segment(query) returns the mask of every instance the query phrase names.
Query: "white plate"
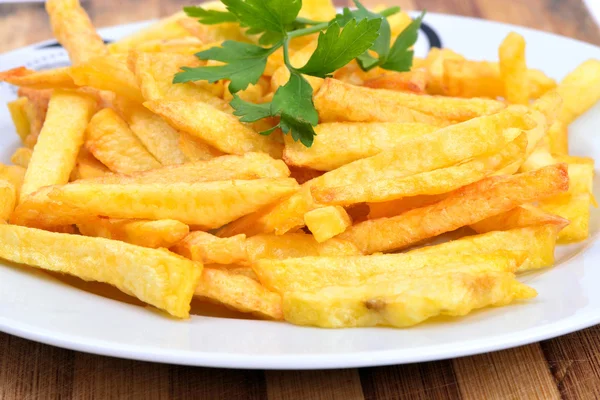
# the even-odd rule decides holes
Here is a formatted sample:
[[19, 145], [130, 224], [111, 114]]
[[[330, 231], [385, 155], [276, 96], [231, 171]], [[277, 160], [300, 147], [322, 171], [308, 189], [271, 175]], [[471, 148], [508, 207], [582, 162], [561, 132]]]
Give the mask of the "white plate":
[[[213, 367], [276, 369], [307, 369], [370, 366], [427, 361], [468, 355], [513, 347], [565, 334], [600, 322], [600, 244], [597, 237], [599, 213], [594, 209], [592, 219], [592, 238], [585, 243], [559, 248], [556, 268], [524, 276], [522, 280], [539, 290], [539, 297], [527, 303], [502, 308], [482, 310], [464, 318], [428, 323], [402, 330], [380, 328], [333, 330], [297, 327], [283, 323], [194, 316], [189, 321], [176, 321], [150, 309], [127, 304], [89, 293], [63, 283], [33, 269], [0, 264], [0, 330], [37, 341], [80, 351], [141, 360]], [[440, 37], [443, 44], [473, 59], [497, 60], [497, 46], [511, 29], [520, 33], [527, 39], [527, 60], [530, 67], [541, 69], [558, 80], [587, 58], [600, 58], [600, 48], [566, 38], [524, 28], [467, 18], [428, 14], [425, 21]], [[66, 64], [66, 56], [63, 50], [46, 42], [0, 56], [0, 70], [24, 64], [35, 69]], [[600, 106], [596, 106], [574, 124], [571, 130], [572, 153], [600, 158]], [[18, 144], [6, 107], [0, 107], [0, 159], [6, 161]], [[101, 30], [102, 37], [112, 40], [140, 28], [142, 23]], [[0, 85], [0, 104], [13, 98], [15, 89]], [[426, 35], [421, 35], [416, 49], [423, 56], [428, 46]]]

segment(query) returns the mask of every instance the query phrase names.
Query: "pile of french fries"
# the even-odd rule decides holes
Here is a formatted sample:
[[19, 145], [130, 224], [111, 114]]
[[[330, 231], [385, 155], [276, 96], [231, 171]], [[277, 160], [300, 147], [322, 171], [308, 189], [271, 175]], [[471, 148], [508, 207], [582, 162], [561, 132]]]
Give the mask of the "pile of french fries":
[[[18, 68], [0, 73], [0, 80], [19, 86], [19, 98], [8, 105], [23, 146], [12, 155], [13, 165], [1, 165], [0, 171], [0, 258], [111, 285], [174, 316], [187, 319], [193, 297], [263, 318], [319, 327], [410, 326], [435, 316], [462, 316], [477, 308], [502, 305], [535, 297], [536, 291], [516, 279], [518, 273], [553, 266], [555, 244], [581, 241], [588, 238], [594, 161], [568, 154], [568, 125], [600, 99], [600, 60], [588, 60], [558, 83], [526, 65], [524, 38], [511, 32], [499, 47], [499, 62], [471, 61], [448, 49], [433, 49], [408, 72], [362, 71], [354, 61], [326, 79], [309, 77], [320, 118], [313, 147], [308, 148], [286, 135], [259, 136], [269, 123], [242, 124], [232, 113], [227, 81], [172, 84], [181, 66], [203, 65], [193, 54], [229, 39], [253, 41], [238, 24], [201, 25], [181, 12], [106, 47], [77, 0], [48, 0], [47, 8], [55, 35], [68, 52], [73, 66], [42, 71]], [[241, 98], [258, 103], [271, 100], [275, 90], [288, 79], [281, 52], [274, 52], [260, 81], [240, 93]], [[336, 10], [327, 1], [305, 0], [301, 16], [318, 20], [330, 19]], [[317, 35], [292, 41], [292, 64], [301, 66], [315, 48]], [[412, 21], [402, 12], [389, 18], [395, 36]]]

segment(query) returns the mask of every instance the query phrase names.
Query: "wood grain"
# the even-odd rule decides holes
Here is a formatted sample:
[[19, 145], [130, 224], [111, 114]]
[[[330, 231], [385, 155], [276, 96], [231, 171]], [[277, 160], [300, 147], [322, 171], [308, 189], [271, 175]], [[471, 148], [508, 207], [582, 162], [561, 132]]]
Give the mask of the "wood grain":
[[[0, 333], [0, 399], [189, 399], [255, 399], [286, 400], [307, 399], [376, 400], [411, 399], [589, 399], [600, 398], [600, 327], [595, 327], [575, 334], [515, 349], [453, 360], [401, 366], [330, 371], [249, 371], [183, 367], [116, 359], [74, 352], [40, 344]], [[407, 10], [426, 9], [431, 12], [451, 13], [517, 24], [565, 35], [600, 45], [600, 32], [580, 0], [390, 0], [388, 4], [398, 5]], [[43, 6], [39, 4], [1, 4], [0, 9], [0, 52], [50, 38], [51, 31]], [[102, 27], [166, 16], [193, 2], [186, 0], [130, 0], [86, 0], [84, 4], [96, 26]], [[380, 5], [383, 0], [363, 0], [365, 5]], [[337, 5], [345, 4], [347, 0], [339, 0]]]

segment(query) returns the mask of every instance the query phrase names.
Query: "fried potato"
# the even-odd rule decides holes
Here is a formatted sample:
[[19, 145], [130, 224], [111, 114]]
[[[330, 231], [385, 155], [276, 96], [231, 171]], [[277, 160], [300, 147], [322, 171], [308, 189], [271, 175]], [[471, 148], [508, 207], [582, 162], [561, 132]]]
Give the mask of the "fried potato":
[[549, 150], [552, 154], [561, 155], [567, 155], [569, 151], [568, 132], [568, 128], [563, 122], [557, 121], [551, 125], [548, 131]]
[[[313, 40], [309, 35], [305, 38], [307, 43], [290, 57], [290, 63], [294, 66], [299, 68], [305, 65], [309, 60], [316, 49], [318, 44], [316, 36]], [[274, 93], [281, 86], [285, 85], [288, 81], [290, 77], [290, 72], [286, 65], [281, 65], [273, 74], [271, 81], [271, 89]], [[317, 92], [322, 85], [324, 80], [318, 77], [303, 75], [303, 76], [309, 83], [313, 89], [313, 92]]]
[[55, 233], [29, 228], [5, 224], [0, 226], [0, 258], [52, 271], [76, 276], [87, 281], [96, 281], [111, 284], [124, 292], [180, 318], [189, 317], [190, 302], [199, 280], [202, 269], [202, 264], [194, 262], [164, 250], [149, 249], [113, 240]]
[[200, 231], [196, 231], [191, 233], [173, 246], [172, 251], [188, 258], [201, 261], [205, 264], [234, 264], [246, 261], [248, 257], [246, 250], [246, 236], [242, 234], [227, 238], [220, 238], [209, 233]]
[[568, 177], [566, 164], [557, 164], [539, 170], [512, 176], [493, 176], [459, 189], [438, 203], [409, 211], [395, 217], [365, 221], [347, 229], [339, 238], [351, 241], [365, 254], [401, 249], [425, 239], [469, 225], [509, 210], [523, 204], [546, 198], [568, 190]]
[[521, 252], [498, 251], [487, 254], [462, 254], [458, 253], [422, 254], [402, 254], [336, 257], [311, 257], [293, 258], [281, 260], [273, 259], [259, 260], [252, 266], [261, 283], [271, 290], [283, 294], [296, 291], [311, 291], [330, 286], [357, 286], [376, 279], [380, 282], [387, 280], [396, 281], [418, 277], [442, 275], [454, 272], [465, 272], [480, 273], [490, 271], [514, 272], [526, 259], [526, 255]]
[[130, 129], [137, 137], [148, 151], [163, 165], [183, 164], [186, 160], [186, 157], [179, 146], [179, 133], [164, 121], [164, 120], [141, 105], [125, 101], [117, 101], [117, 108], [120, 113], [128, 124]]
[[36, 143], [46, 117], [49, 101], [53, 91], [51, 90], [38, 90], [34, 89], [20, 88], [17, 95], [26, 97], [27, 102], [23, 103], [23, 110], [29, 123], [29, 134], [22, 140], [26, 147], [33, 148]]
[[371, 79], [364, 82], [364, 86], [375, 89], [384, 89], [409, 92], [421, 94], [426, 93], [427, 77], [427, 72], [423, 69], [418, 69], [407, 72], [387, 73]]
[[409, 252], [408, 255], [425, 255], [440, 256], [444, 254], [453, 255], [459, 254], [463, 255], [470, 254], [485, 254], [503, 250], [527, 254], [527, 259], [518, 267], [517, 272], [522, 272], [551, 266], [555, 263], [554, 251], [556, 244], [558, 232], [564, 228], [565, 224], [557, 224], [551, 221], [547, 224], [531, 225], [500, 231], [495, 231], [467, 237], [432, 246], [423, 247]]
[[271, 292], [265, 288], [259, 283], [253, 279], [243, 275], [233, 273], [222, 269], [204, 268], [200, 281], [195, 290], [194, 295], [213, 302], [216, 302], [238, 311], [254, 314], [263, 318], [278, 320], [283, 319], [283, 314], [281, 308], [281, 298], [279, 294]]
[[[211, 43], [216, 42], [221, 43], [227, 40], [246, 42], [250, 41], [238, 23], [223, 23], [207, 25], [201, 24], [194, 18], [183, 18], [178, 20], [178, 24], [186, 30], [189, 34], [205, 43]], [[222, 11], [225, 11], [224, 6]]]
[[525, 40], [522, 36], [514, 32], [510, 32], [499, 47], [499, 63], [500, 71], [504, 88], [503, 92], [506, 100], [511, 103], [522, 104], [528, 104], [530, 96], [528, 90], [529, 86], [527, 69], [525, 57], [525, 49], [526, 45]]
[[529, 227], [541, 225], [548, 225], [555, 226], [558, 232], [566, 227], [569, 223], [569, 221], [559, 216], [547, 213], [535, 206], [528, 204], [524, 204], [520, 206], [508, 211], [485, 219], [469, 226], [478, 233], [486, 233], [492, 231], [502, 231], [524, 227]]
[[567, 125], [594, 105], [600, 98], [600, 60], [590, 59], [580, 65], [563, 79], [559, 84], [557, 88], [558, 93], [564, 101], [562, 110], [559, 116], [558, 120], [564, 124]]
[[527, 138], [524, 132], [514, 141], [510, 143], [501, 151], [493, 155], [483, 155], [466, 162], [452, 166], [412, 175], [399, 179], [387, 179], [381, 180], [371, 176], [368, 183], [360, 180], [351, 185], [330, 188], [313, 187], [311, 192], [315, 200], [319, 203], [324, 204], [347, 205], [362, 202], [384, 202], [400, 198], [424, 195], [436, 195], [446, 193], [480, 180], [509, 165], [516, 163], [523, 162], [527, 145]]
[[[402, 11], [387, 18], [390, 25], [392, 38], [396, 37], [405, 30], [408, 25], [413, 21], [409, 14], [403, 11]], [[376, 7], [378, 11], [383, 9], [385, 7]]]
[[16, 165], [23, 166], [21, 167], [27, 168], [28, 165], [32, 155], [32, 150], [28, 148], [20, 147], [12, 154], [11, 158], [11, 162]]
[[447, 91], [447, 83], [444, 81], [445, 77], [446, 63], [451, 60], [466, 61], [465, 57], [447, 48], [439, 49], [441, 48], [431, 48], [423, 64], [423, 66], [427, 73], [427, 89], [428, 93], [436, 95], [441, 94], [445, 94]]
[[192, 36], [188, 37], [169, 39], [156, 39], [147, 41], [135, 46], [135, 51], [142, 52], [173, 53], [190, 55], [197, 53], [206, 49], [207, 45], [197, 38]]
[[101, 237], [109, 239], [122, 241], [144, 247], [157, 248], [168, 248], [186, 237], [189, 232], [189, 227], [181, 222], [173, 220], [159, 220], [155, 221], [133, 220], [123, 220], [103, 218], [99, 218], [82, 223], [76, 225], [81, 233], [86, 236]]
[[17, 199], [17, 192], [15, 186], [9, 181], [5, 179], [0, 179], [0, 221], [8, 221], [15, 207]]
[[78, 65], [88, 61], [95, 57], [104, 55], [108, 53], [103, 41], [94, 28], [89, 17], [85, 11], [81, 6], [79, 0], [48, 0], [46, 3], [46, 10], [48, 13], [54, 36], [58, 41], [67, 51], [73, 65]]
[[178, 146], [186, 158], [188, 160], [192, 162], [197, 161], [206, 161], [226, 154], [207, 144], [198, 138], [195, 137], [184, 132], [179, 132]]
[[68, 183], [70, 174], [75, 165], [76, 158], [84, 139], [85, 129], [96, 106], [96, 101], [92, 98], [81, 93], [56, 90], [52, 96], [49, 106], [47, 116], [30, 160], [20, 193], [20, 201], [43, 186]]
[[9, 182], [14, 186], [16, 193], [17, 199], [19, 199], [20, 191], [22, 186], [26, 171], [26, 169], [20, 166], [6, 165], [0, 164], [0, 179], [5, 180]]
[[334, 5], [331, 0], [306, 0], [302, 2], [302, 7], [300, 11], [299, 16], [310, 19], [318, 21], [326, 21], [330, 20], [336, 16], [336, 10]]
[[83, 147], [80, 150], [75, 163], [75, 166], [71, 174], [71, 181], [82, 179], [86, 179], [97, 178], [105, 175], [111, 171]]
[[7, 103], [7, 107], [8, 107], [15, 130], [22, 142], [25, 142], [26, 138], [31, 132], [31, 127], [27, 111], [28, 104], [29, 100], [25, 97], [19, 97], [18, 99]]
[[[85, 221], [87, 216], [104, 216], [112, 218], [134, 218], [155, 220], [164, 219], [174, 219], [190, 225], [196, 225], [204, 229], [216, 229], [242, 216], [253, 212], [297, 190], [298, 186], [296, 182], [288, 178], [260, 179], [248, 181], [235, 180], [197, 183], [147, 184], [117, 184], [83, 183], [76, 182], [62, 186], [49, 187], [49, 191], [39, 191], [14, 212], [13, 219], [19, 224], [39, 226], [50, 226], [65, 225]], [[37, 215], [40, 207], [53, 210], [44, 216]]]
[[299, 184], [303, 184], [308, 181], [317, 177], [321, 176], [325, 172], [315, 170], [308, 168], [290, 166], [290, 177], [294, 178]]
[[316, 136], [313, 145], [308, 148], [299, 142], [293, 141], [291, 137], [286, 136], [285, 146], [283, 158], [288, 165], [307, 167], [318, 170], [329, 171], [359, 159], [369, 157], [402, 144], [406, 136], [427, 134], [440, 128], [436, 126], [418, 123], [347, 123], [323, 123], [315, 127]]
[[512, 273], [502, 272], [487, 272], [485, 273], [456, 273], [437, 276], [368, 284], [357, 287], [337, 286], [326, 287], [312, 292], [288, 292], [283, 295], [283, 311], [285, 320], [294, 324], [333, 328], [379, 326], [407, 327], [438, 315], [455, 316], [467, 315], [472, 310], [484, 307], [505, 305], [513, 301], [531, 298], [537, 296], [535, 290], [517, 281]]
[[87, 138], [85, 143], [86, 149], [113, 172], [124, 173], [130, 173], [159, 168], [161, 165], [148, 151], [122, 118], [116, 112], [111, 109], [103, 109], [93, 116], [87, 128]]
[[219, 150], [231, 154], [242, 154], [255, 151], [267, 153], [276, 158], [281, 158], [282, 146], [267, 136], [260, 135], [250, 128], [239, 121], [237, 117], [219, 110], [206, 103], [200, 101], [170, 100], [160, 100], [143, 103], [147, 108], [164, 118], [169, 124], [177, 129], [199, 138]]
[[329, 206], [312, 210], [304, 214], [304, 222], [315, 238], [316, 241], [320, 243], [332, 238], [343, 232], [352, 225], [352, 220], [343, 207], [337, 206]]
[[[465, 121], [473, 118], [496, 113], [505, 108], [504, 104], [496, 100], [476, 98], [469, 99], [448, 97], [441, 97], [424, 95], [380, 89], [372, 89], [350, 85], [328, 78], [314, 98], [315, 105], [322, 118], [326, 120], [339, 111], [341, 118], [344, 114], [351, 121], [369, 121], [370, 119], [352, 117], [352, 113], [356, 112], [356, 107], [367, 108], [363, 113], [369, 113], [373, 109], [378, 109], [382, 113], [397, 114], [396, 108], [404, 108], [424, 114], [435, 120]], [[429, 122], [415, 119], [415, 122]], [[387, 117], [389, 122], [393, 122], [389, 117]], [[345, 107], [343, 112], [340, 106]], [[321, 113], [325, 113], [324, 117]]]
[[407, 197], [389, 201], [376, 203], [368, 203], [369, 210], [368, 219], [386, 218], [395, 216], [416, 208], [420, 208], [426, 206], [436, 203], [448, 196], [448, 194], [442, 194], [440, 195], [423, 195], [411, 197]]
[[70, 74], [70, 68], [66, 67], [37, 71], [30, 70], [25, 67], [18, 67], [0, 73], [0, 80], [16, 86], [34, 89], [75, 89], [78, 87], [74, 82]]
[[581, 193], [577, 194], [568, 194], [556, 196], [549, 199], [544, 200], [539, 203], [539, 207], [543, 210], [550, 213], [558, 215], [570, 221], [568, 226], [561, 231], [558, 236], [558, 243], [568, 243], [577, 242], [585, 240], [589, 237], [589, 231], [590, 209], [592, 197], [587, 193]]

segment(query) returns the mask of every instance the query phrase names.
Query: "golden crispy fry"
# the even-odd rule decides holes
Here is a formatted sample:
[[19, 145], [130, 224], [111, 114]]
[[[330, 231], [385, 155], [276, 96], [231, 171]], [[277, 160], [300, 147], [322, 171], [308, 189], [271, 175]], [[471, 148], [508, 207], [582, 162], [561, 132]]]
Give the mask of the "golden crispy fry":
[[182, 37], [184, 38], [164, 39], [155, 39], [147, 41], [135, 46], [135, 50], [141, 52], [173, 53], [190, 55], [205, 50], [208, 46], [196, 37]]
[[[406, 12], [402, 11], [387, 18], [390, 25], [392, 38], [396, 37], [412, 22], [412, 18]], [[386, 7], [381, 6], [374, 8], [378, 11]]]
[[184, 132], [179, 132], [178, 144], [181, 151], [185, 155], [186, 159], [193, 162], [196, 161], [206, 161], [226, 154], [207, 144], [198, 138], [195, 137]]
[[78, 224], [77, 226], [81, 234], [86, 236], [103, 237], [108, 239], [117, 240], [145, 247], [156, 248], [168, 248], [186, 237], [189, 232], [189, 227], [181, 222], [173, 220], [160, 220], [154, 221], [132, 220], [117, 220], [105, 218], [97, 218], [97, 219]]
[[295, 179], [299, 184], [303, 184], [308, 181], [317, 177], [323, 175], [324, 171], [319, 171], [307, 168], [305, 168], [290, 166], [290, 176]]
[[595, 104], [600, 98], [600, 60], [590, 59], [580, 65], [563, 79], [557, 87], [557, 91], [563, 100], [563, 107], [558, 119], [563, 124], [568, 125]]
[[34, 71], [21, 66], [4, 72], [0, 72], [0, 80], [16, 86], [34, 89], [76, 89], [78, 86], [74, 83], [70, 74], [70, 69], [66, 67], [39, 71]]
[[340, 237], [353, 243], [366, 254], [404, 248], [425, 239], [469, 225], [509, 210], [519, 205], [539, 200], [566, 191], [568, 186], [567, 164], [557, 164], [539, 170], [512, 176], [496, 176], [487, 178], [458, 190], [441, 201], [435, 204], [406, 212], [396, 217], [365, 221], [346, 230]]
[[421, 94], [425, 93], [427, 82], [427, 73], [425, 69], [418, 69], [407, 72], [387, 73], [371, 79], [364, 82], [364, 86], [376, 89], [384, 89], [409, 92], [417, 93]]
[[76, 158], [84, 139], [85, 129], [96, 106], [95, 99], [80, 93], [56, 90], [52, 96], [50, 102], [47, 116], [30, 160], [20, 193], [20, 201], [35, 191], [44, 186], [67, 183], [74, 167]]
[[49, 15], [54, 36], [67, 51], [74, 66], [86, 62], [95, 57], [104, 55], [108, 53], [103, 41], [96, 32], [87, 14], [80, 4], [78, 0], [48, 0], [46, 3], [46, 9]]
[[29, 100], [25, 97], [19, 97], [18, 99], [7, 103], [7, 106], [11, 115], [12, 120], [15, 127], [16, 132], [19, 136], [22, 142], [25, 142], [26, 138], [31, 132], [31, 124], [28, 115], [27, 109]]
[[204, 268], [199, 284], [196, 288], [194, 295], [210, 301], [217, 302], [235, 310], [254, 314], [264, 318], [279, 320], [283, 319], [283, 314], [281, 308], [281, 298], [279, 294], [271, 292], [253, 279], [243, 275], [233, 273], [222, 269]]
[[189, 314], [190, 302], [200, 277], [202, 264], [194, 262], [164, 250], [150, 249], [112, 240], [48, 232], [35, 229], [4, 224], [0, 228], [0, 258], [41, 268], [52, 271], [70, 274], [85, 280], [104, 282], [115, 286], [124, 292], [180, 318], [187, 318]]
[[216, 42], [221, 43], [227, 40], [231, 40], [244, 42], [248, 42], [248, 37], [244, 35], [244, 31], [240, 27], [239, 23], [224, 23], [209, 25], [200, 24], [195, 18], [183, 18], [178, 20], [178, 24], [191, 35], [196, 38], [205, 43], [211, 43]]
[[304, 214], [304, 220], [306, 225], [317, 241], [320, 243], [332, 238], [343, 232], [352, 225], [352, 220], [343, 207], [337, 206], [329, 206], [327, 207], [318, 208]]
[[[306, 64], [316, 49], [317, 47], [317, 41], [315, 37], [312, 41], [309, 37], [306, 37], [307, 43], [292, 55], [290, 59], [291, 64], [296, 67], [301, 67]], [[284, 65], [283, 65], [273, 73], [271, 84], [271, 90], [274, 92], [281, 86], [285, 85], [288, 81], [290, 77], [289, 69]], [[304, 75], [304, 78], [308, 81], [315, 92], [323, 85], [323, 79], [318, 77]]]
[[551, 125], [548, 131], [549, 149], [552, 154], [561, 155], [567, 155], [569, 151], [568, 132], [568, 128], [563, 122], [557, 121]]
[[585, 240], [589, 237], [589, 231], [590, 209], [592, 197], [587, 193], [581, 193], [577, 194], [568, 194], [556, 196], [540, 202], [539, 207], [543, 210], [550, 213], [558, 215], [570, 221], [570, 224], [559, 233], [558, 238], [558, 243], [568, 243], [577, 242]]
[[28, 148], [19, 147], [12, 155], [11, 158], [11, 162], [16, 165], [23, 166], [21, 167], [27, 168], [28, 165], [32, 155], [32, 150]]
[[205, 266], [210, 269], [214, 269], [225, 270], [228, 274], [241, 275], [250, 278], [258, 283], [258, 279], [252, 268], [248, 266], [230, 265], [210, 264]]
[[200, 231], [195, 231], [188, 235], [174, 246], [171, 250], [181, 255], [194, 260], [199, 260], [206, 264], [236, 264], [247, 260], [246, 243], [246, 236], [242, 234], [227, 238], [220, 238], [209, 233]]
[[34, 89], [20, 88], [18, 92], [19, 96], [23, 96], [27, 98], [27, 102], [23, 104], [23, 109], [29, 124], [29, 134], [23, 141], [24, 145], [30, 148], [34, 147], [46, 117], [49, 101], [52, 94], [52, 90], [38, 90]]
[[321, 123], [315, 129], [316, 135], [313, 145], [308, 148], [299, 142], [294, 141], [287, 134], [285, 141], [284, 159], [288, 165], [302, 166], [325, 171], [332, 170], [356, 160], [372, 156], [401, 144], [406, 136], [427, 134], [440, 128], [436, 126], [418, 123], [347, 123]]
[[85, 143], [86, 149], [111, 170], [111, 171], [121, 173], [130, 173], [159, 168], [161, 165], [148, 151], [130, 129], [126, 122], [112, 109], [103, 109], [94, 115], [91, 120], [87, 129], [87, 139]]
[[71, 174], [71, 181], [82, 179], [86, 179], [97, 178], [105, 175], [111, 171], [83, 147], [80, 150], [76, 160], [75, 166]]
[[513, 163], [523, 163], [527, 144], [527, 138], [525, 132], [499, 152], [492, 155], [483, 155], [466, 162], [452, 166], [412, 175], [399, 179], [387, 179], [381, 180], [369, 176], [369, 182], [365, 182], [359, 179], [353, 184], [339, 187], [313, 187], [311, 192], [317, 203], [328, 204], [347, 205], [362, 202], [383, 202], [405, 197], [424, 195], [436, 195], [449, 192], [477, 181]]
[[336, 16], [336, 10], [334, 5], [331, 0], [304, 0], [302, 3], [302, 7], [299, 15], [302, 17], [319, 21], [328, 21]]
[[529, 227], [541, 225], [548, 226], [555, 226], [558, 232], [566, 227], [569, 223], [569, 221], [559, 216], [547, 213], [535, 206], [527, 204], [525, 204], [506, 212], [490, 217], [469, 226], [479, 233], [486, 233], [492, 231], [502, 231], [524, 227]]
[[369, 209], [368, 219], [386, 218], [395, 216], [416, 208], [420, 208], [426, 206], [436, 203], [447, 197], [448, 194], [443, 194], [439, 195], [423, 195], [398, 199], [384, 202], [374, 203], [368, 203]]
[[281, 158], [282, 146], [266, 136], [260, 135], [247, 126], [241, 123], [237, 117], [219, 110], [201, 101], [170, 100], [149, 101], [143, 104], [152, 111], [164, 118], [171, 126], [201, 139], [210, 145], [226, 153], [233, 154], [242, 154], [255, 151], [267, 153], [276, 158]]
[[522, 104], [528, 104], [530, 96], [528, 91], [529, 87], [528, 76], [525, 55], [525, 39], [520, 35], [511, 31], [503, 41], [499, 48], [499, 65], [504, 88], [504, 96], [507, 101], [511, 103]]
[[[427, 89], [428, 93], [436, 95], [439, 94], [445, 94], [447, 90], [444, 80], [446, 67], [445, 66], [450, 60], [465, 61], [465, 58], [461, 55], [449, 49], [432, 48], [429, 52], [423, 63], [423, 66], [427, 72]], [[459, 96], [454, 94], [453, 94], [455, 96]]]
[[555, 263], [554, 253], [558, 232], [565, 226], [552, 223], [547, 224], [533, 225], [500, 231], [500, 230], [473, 236], [469, 236], [437, 245], [424, 247], [412, 251], [406, 254], [440, 256], [444, 254], [452, 255], [461, 254], [482, 254], [504, 250], [525, 253], [528, 257], [518, 268], [518, 273], [551, 266]]
[[15, 186], [9, 181], [5, 179], [0, 179], [0, 221], [8, 221], [15, 207], [17, 199], [17, 192]]
[[[235, 180], [199, 183], [145, 184], [117, 184], [83, 183], [75, 182], [67, 185], [51, 187], [49, 191], [39, 191], [14, 212], [13, 218], [18, 224], [41, 226], [55, 226], [81, 222], [87, 216], [104, 216], [112, 218], [174, 219], [190, 225], [196, 225], [204, 229], [214, 229], [224, 225], [242, 216], [253, 212], [297, 190], [297, 183], [290, 178], [247, 180], [245, 181]], [[37, 215], [40, 206], [49, 208], [48, 214], [41, 216]]]
[[163, 165], [183, 164], [187, 159], [179, 146], [179, 133], [158, 116], [142, 106], [131, 102], [119, 101], [116, 103], [119, 113], [122, 115], [132, 131], [142, 143], [147, 150]]
[[19, 199], [21, 189], [25, 175], [26, 169], [20, 166], [6, 165], [0, 164], [0, 179], [5, 180], [9, 182], [14, 186], [17, 198]]
[[517, 281], [512, 273], [502, 272], [487, 272], [485, 273], [454, 273], [432, 277], [422, 277], [405, 280], [372, 283], [357, 287], [335, 286], [325, 288], [312, 292], [288, 292], [283, 295], [283, 310], [285, 320], [294, 324], [333, 328], [379, 326], [408, 327], [438, 315], [463, 316], [475, 309], [491, 306], [506, 305], [513, 301], [531, 298], [537, 296], [535, 290]]

